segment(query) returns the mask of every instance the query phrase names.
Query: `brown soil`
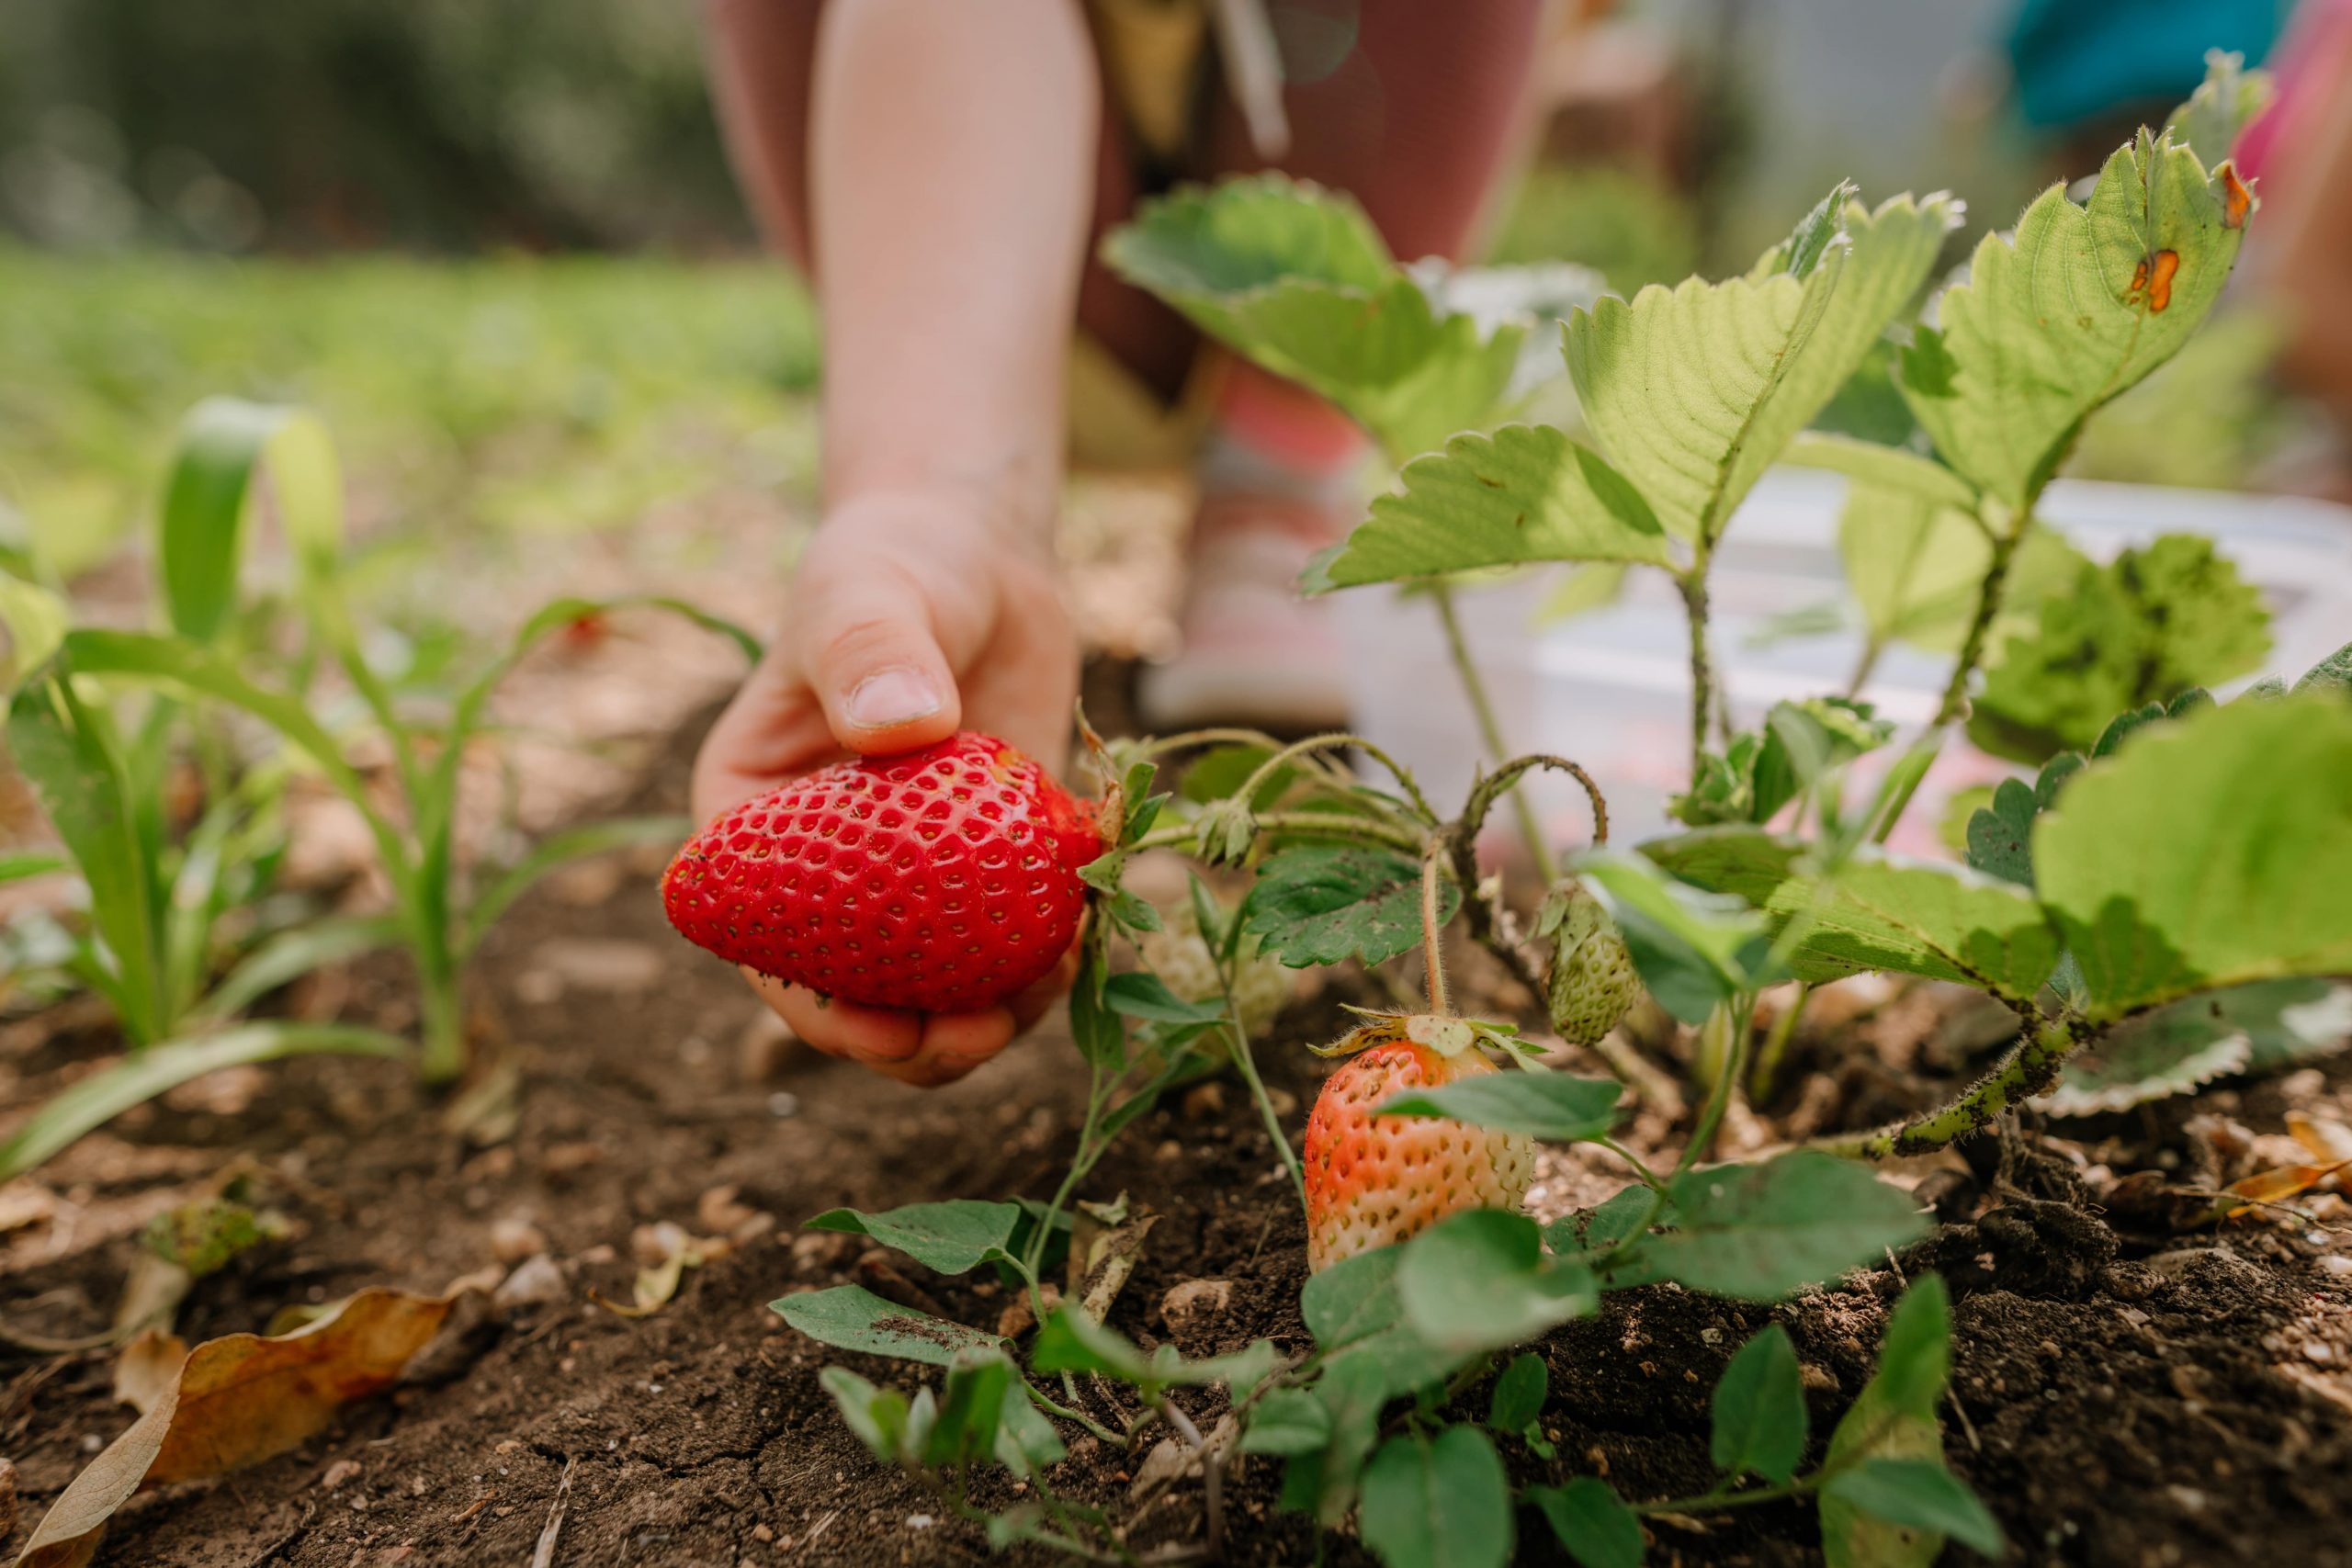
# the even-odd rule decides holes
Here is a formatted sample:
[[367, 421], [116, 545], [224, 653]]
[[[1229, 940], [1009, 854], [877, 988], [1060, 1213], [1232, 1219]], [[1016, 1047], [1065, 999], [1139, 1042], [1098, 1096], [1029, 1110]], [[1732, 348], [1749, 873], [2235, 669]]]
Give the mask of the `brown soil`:
[[[816, 1380], [831, 1361], [912, 1386], [910, 1368], [838, 1356], [785, 1328], [766, 1304], [786, 1292], [849, 1280], [925, 1295], [950, 1316], [991, 1325], [1008, 1300], [991, 1285], [935, 1278], [797, 1223], [827, 1207], [1050, 1191], [1072, 1136], [1082, 1089], [1067, 1042], [1045, 1032], [961, 1084], [925, 1095], [802, 1055], [756, 1079], [741, 1065], [757, 1005], [729, 972], [674, 942], [641, 865], [574, 873], [518, 908], [484, 953], [482, 1023], [520, 1074], [512, 1135], [480, 1147], [445, 1127], [444, 1110], [389, 1065], [297, 1063], [274, 1071], [243, 1109], [155, 1107], [41, 1172], [60, 1213], [1, 1240], [0, 1314], [17, 1329], [84, 1334], [107, 1322], [142, 1218], [246, 1155], [295, 1231], [198, 1285], [180, 1319], [189, 1338], [260, 1326], [280, 1307], [384, 1283], [434, 1292], [491, 1262], [499, 1221], [536, 1224], [566, 1275], [566, 1300], [516, 1310], [438, 1360], [435, 1377], [350, 1407], [328, 1433], [250, 1472], [139, 1499], [117, 1522], [101, 1561], [215, 1567], [529, 1562], [568, 1466], [574, 1469], [557, 1564], [941, 1563], [987, 1558], [986, 1542], [912, 1481], [876, 1468], [848, 1436]], [[2341, 1235], [2259, 1218], [2187, 1235], [2115, 1229], [2085, 1201], [2081, 1164], [2018, 1145], [1931, 1179], [1947, 1227], [1900, 1264], [1944, 1269], [1959, 1303], [1949, 1452], [1997, 1513], [2024, 1561], [2101, 1564], [2352, 1563], [2352, 1293]], [[1891, 1268], [1767, 1310], [1662, 1288], [1628, 1292], [1547, 1341], [1555, 1462], [1504, 1444], [1525, 1479], [1600, 1472], [1635, 1497], [1689, 1494], [1705, 1485], [1707, 1393], [1733, 1348], [1769, 1320], [1786, 1325], [1806, 1362], [1818, 1434], [1861, 1386], [1897, 1276]], [[1211, 1353], [1266, 1334], [1295, 1348], [1303, 1228], [1246, 1099], [1232, 1086], [1167, 1108], [1136, 1127], [1090, 1185], [1098, 1198], [1125, 1190], [1162, 1215], [1112, 1320], [1136, 1338]], [[16, 1461], [24, 1505], [13, 1547], [90, 1454], [131, 1419], [111, 1401], [109, 1359], [0, 1351], [0, 1451]], [[2346, 1104], [2343, 1066], [2069, 1132], [2112, 1171], [2195, 1161], [2192, 1110], [2275, 1130], [2286, 1108]], [[706, 1194], [724, 1186], [777, 1228], [689, 1275], [665, 1310], [630, 1322], [587, 1301], [588, 1289], [627, 1299], [631, 1229], [659, 1220], [709, 1230]], [[1820, 1560], [1809, 1513], [1783, 1506], [1656, 1527], [1652, 1562], [1794, 1564]], [[1226, 1495], [1228, 1562], [1305, 1562], [1317, 1550], [1304, 1522], [1274, 1512], [1275, 1463], [1252, 1459]], [[26, 1101], [61, 1082], [94, 1045], [48, 1022], [0, 1041]], [[1052, 1479], [1067, 1495], [1114, 1506], [1125, 1496], [1136, 1460], [1072, 1433], [1074, 1456]], [[1199, 1539], [1201, 1494], [1177, 1485], [1135, 1534], [1139, 1546]], [[1886, 1075], [1847, 1063], [1838, 1104], [1805, 1100], [1807, 1118], [1882, 1112]], [[1205, 1320], [1166, 1321], [1163, 1293], [1195, 1278], [1230, 1280], [1230, 1302]], [[1303, 1100], [1320, 1064], [1280, 1043], [1265, 1052], [1270, 1079]], [[359, 973], [352, 1012], [400, 1013], [400, 975]], [[1601, 1168], [1547, 1163], [1554, 1201], [1588, 1198]], [[668, 806], [684, 796], [681, 748], [640, 793]], [[1329, 992], [1284, 1021], [1291, 1034], [1329, 1027]], [[1526, 1559], [1560, 1560], [1530, 1515]], [[1353, 1542], [1335, 1542], [1324, 1561], [1365, 1562]]]

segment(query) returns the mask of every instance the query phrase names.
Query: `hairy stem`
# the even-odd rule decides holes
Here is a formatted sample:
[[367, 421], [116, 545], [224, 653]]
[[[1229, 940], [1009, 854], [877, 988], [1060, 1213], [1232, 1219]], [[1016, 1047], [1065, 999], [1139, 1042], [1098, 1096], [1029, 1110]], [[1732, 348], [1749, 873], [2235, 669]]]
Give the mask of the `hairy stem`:
[[1690, 679], [1691, 783], [1696, 788], [1707, 747], [1714, 679], [1709, 646], [1709, 596], [1707, 581], [1708, 556], [1702, 547], [1688, 570], [1676, 578], [1684, 603], [1689, 633], [1689, 664]]
[[1871, 1132], [1817, 1141], [1811, 1145], [1841, 1156], [1875, 1159], [1929, 1153], [1986, 1128], [2001, 1115], [2048, 1089], [2057, 1079], [2066, 1058], [2090, 1037], [2090, 1030], [2078, 1020], [2065, 1019], [2040, 1024], [2003, 1062], [1957, 1099], [1938, 1111]]
[[1296, 1153], [1291, 1148], [1281, 1121], [1255, 1062], [1254, 1049], [1244, 1024], [1234, 987], [1231, 963], [1213, 951], [1233, 1041], [1233, 1061], [1249, 1089], [1270, 1139], [1285, 1170], [1289, 1174], [1304, 1210], [1306, 1198], [1303, 1167]]
[[1969, 682], [1984, 655], [1992, 625], [1998, 615], [2016, 554], [2030, 527], [2030, 509], [2019, 509], [2008, 529], [1991, 532], [1991, 556], [1978, 600], [1932, 727], [1937, 728], [1956, 721], [1967, 709]]
[[[1450, 585], [1439, 583], [1432, 590], [1451, 659], [1476, 721], [1481, 739], [1492, 762], [1499, 766], [1511, 756], [1486, 683], [1470, 655]], [[1557, 878], [1557, 863], [1545, 840], [1532, 804], [1522, 790], [1512, 789], [1513, 808], [1532, 864], [1542, 881], [1547, 886]]]
[[[1440, 874], [1441, 846], [1433, 841], [1423, 860], [1420, 907], [1430, 1013], [1440, 1017], [1450, 1016], [1451, 1009], [1442, 948], [1442, 922], [1440, 919], [1441, 877]], [[1474, 888], [1465, 890], [1465, 902], [1475, 900], [1476, 893]]]

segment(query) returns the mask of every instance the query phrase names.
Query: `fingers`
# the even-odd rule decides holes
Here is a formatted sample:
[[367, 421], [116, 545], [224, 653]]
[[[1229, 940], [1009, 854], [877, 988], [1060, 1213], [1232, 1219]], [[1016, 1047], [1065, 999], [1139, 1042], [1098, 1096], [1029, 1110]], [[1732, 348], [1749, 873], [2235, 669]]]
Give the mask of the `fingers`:
[[962, 719], [958, 686], [933, 625], [930, 602], [913, 578], [891, 561], [867, 556], [854, 572], [824, 571], [813, 562], [803, 569], [818, 575], [797, 585], [795, 601], [803, 610], [794, 634], [801, 663], [834, 736], [843, 748], [863, 753], [888, 753], [925, 746], [953, 734]]
[[752, 985], [802, 1041], [822, 1053], [854, 1062], [881, 1075], [918, 1088], [936, 1087], [957, 1080], [1001, 1052], [1022, 1027], [1011, 1008], [1001, 1006], [967, 1013], [927, 1014], [820, 999], [812, 991], [744, 971]]

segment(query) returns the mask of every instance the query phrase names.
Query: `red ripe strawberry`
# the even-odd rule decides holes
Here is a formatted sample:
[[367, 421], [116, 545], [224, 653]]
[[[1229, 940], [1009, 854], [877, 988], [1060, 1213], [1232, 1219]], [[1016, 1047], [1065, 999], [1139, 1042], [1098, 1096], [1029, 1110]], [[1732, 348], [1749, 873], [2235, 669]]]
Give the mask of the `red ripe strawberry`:
[[1309, 1264], [1316, 1272], [1367, 1250], [1407, 1239], [1455, 1212], [1481, 1208], [1517, 1210], [1532, 1179], [1534, 1155], [1531, 1139], [1433, 1117], [1374, 1117], [1374, 1108], [1397, 1094], [1498, 1070], [1473, 1048], [1450, 1056], [1409, 1041], [1396, 1040], [1366, 1048], [1351, 1057], [1326, 1081], [1308, 1121], [1305, 1149]]
[[1102, 850], [1091, 815], [1019, 750], [990, 736], [964, 731], [922, 751], [853, 760], [826, 768], [730, 809], [684, 847], [662, 878], [665, 910], [680, 933], [725, 959], [835, 998], [870, 1006], [946, 1012], [989, 1009], [1050, 973], [1077, 935], [1085, 893], [1077, 871]]

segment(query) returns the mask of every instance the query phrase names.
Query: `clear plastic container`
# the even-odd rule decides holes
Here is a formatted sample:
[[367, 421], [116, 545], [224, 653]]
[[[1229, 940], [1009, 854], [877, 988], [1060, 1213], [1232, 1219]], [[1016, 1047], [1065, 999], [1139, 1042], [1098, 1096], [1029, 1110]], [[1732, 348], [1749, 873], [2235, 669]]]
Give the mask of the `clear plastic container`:
[[[1611, 800], [1613, 839], [1628, 842], [1668, 828], [1664, 804], [1688, 779], [1688, 636], [1679, 598], [1663, 574], [1636, 569], [1614, 606], [1537, 628], [1534, 613], [1563, 568], [1544, 568], [1459, 591], [1465, 635], [1492, 687], [1505, 733], [1515, 748], [1573, 757], [1594, 773]], [[2046, 492], [2041, 515], [2095, 559], [2170, 532], [2210, 535], [2264, 595], [2273, 614], [2274, 651], [2265, 672], [2295, 676], [2352, 638], [2352, 509], [2311, 500], [2059, 479]], [[1753, 644], [1756, 634], [1778, 617], [1839, 598], [1845, 591], [1835, 539], [1846, 481], [1825, 472], [1779, 468], [1759, 484], [1731, 525], [1713, 574], [1713, 648], [1738, 723], [1754, 724], [1774, 701], [1841, 692], [1860, 651], [1853, 632]], [[1474, 724], [1458, 694], [1435, 613], [1425, 598], [1365, 589], [1337, 596], [1353, 667], [1355, 712], [1362, 731], [1411, 766], [1440, 806], [1461, 799], [1480, 753]], [[1946, 856], [1934, 829], [1952, 792], [2018, 772], [1953, 738], [1938, 761], [1892, 847], [1914, 854]], [[1947, 659], [1898, 646], [1885, 652], [1862, 694], [1912, 735], [1931, 717], [1950, 668]], [[1582, 794], [1563, 777], [1537, 774], [1533, 795], [1555, 843], [1580, 844], [1589, 830]]]

